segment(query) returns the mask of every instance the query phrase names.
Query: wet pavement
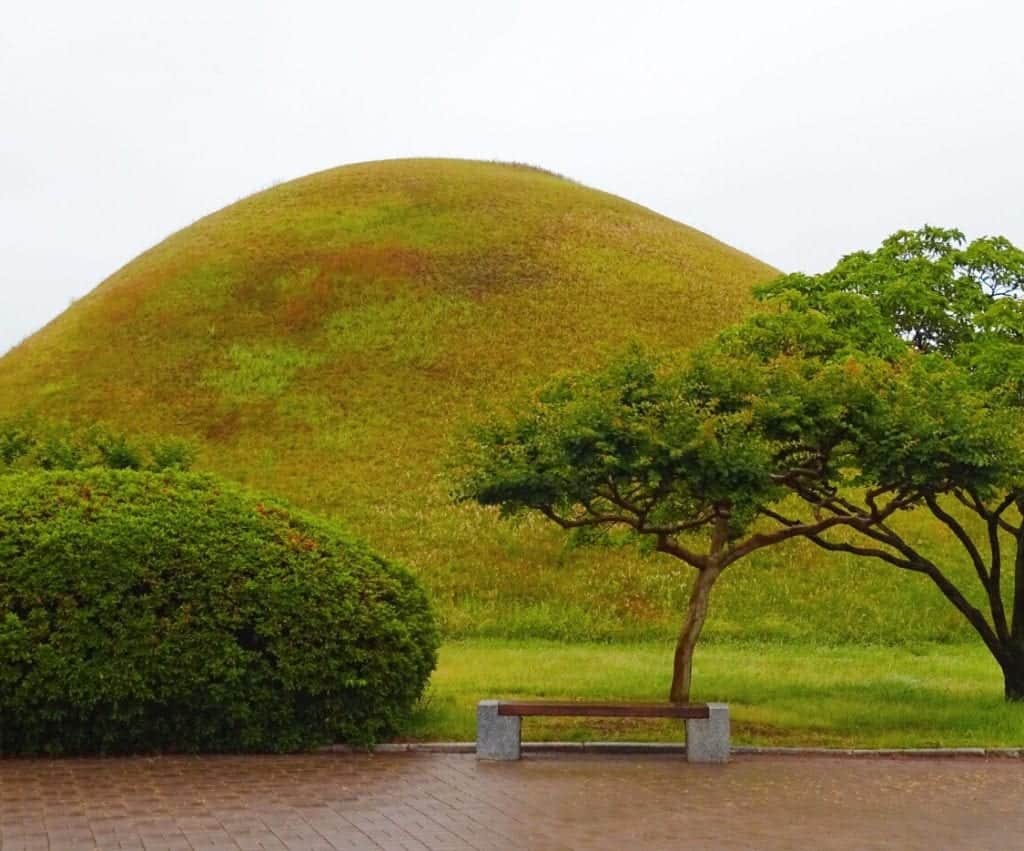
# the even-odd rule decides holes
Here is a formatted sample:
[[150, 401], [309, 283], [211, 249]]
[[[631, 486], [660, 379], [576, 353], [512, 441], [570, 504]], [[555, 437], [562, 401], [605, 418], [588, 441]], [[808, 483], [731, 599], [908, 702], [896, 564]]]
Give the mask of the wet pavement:
[[408, 753], [400, 754], [323, 754], [302, 756], [206, 757], [0, 761], [0, 849], [314, 849], [706, 849], [974, 849], [1024, 849], [1024, 759], [864, 759], [740, 756], [727, 766], [688, 765], [680, 756], [555, 754], [533, 755], [518, 763], [479, 764], [472, 755]]

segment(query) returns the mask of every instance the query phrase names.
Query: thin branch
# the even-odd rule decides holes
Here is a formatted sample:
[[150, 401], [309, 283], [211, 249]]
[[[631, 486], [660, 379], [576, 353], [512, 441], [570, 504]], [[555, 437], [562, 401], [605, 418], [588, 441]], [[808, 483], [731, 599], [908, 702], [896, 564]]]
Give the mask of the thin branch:
[[960, 523], [940, 506], [934, 494], [925, 494], [925, 501], [932, 513], [949, 529], [960, 542], [968, 554], [983, 586], [989, 591], [989, 574], [979, 550], [969, 535]]
[[[702, 569], [707, 566], [708, 559], [679, 544], [672, 536], [672, 532], [657, 528], [644, 526], [638, 522], [637, 518], [622, 514], [605, 514], [588, 511], [588, 516], [565, 517], [557, 513], [552, 506], [540, 506], [539, 509], [543, 515], [565, 530], [569, 530], [607, 525], [625, 525], [641, 533], [655, 535], [657, 540], [657, 550], [669, 554], [695, 567]], [[701, 518], [678, 526], [689, 528], [695, 528], [708, 522], [708, 518]]]
[[562, 528], [567, 530], [605, 525], [625, 524], [635, 528], [634, 518], [623, 515], [613, 515], [588, 512], [588, 516], [580, 517], [564, 517], [556, 513], [551, 506], [540, 506], [539, 511]]
[[787, 517], [765, 506], [762, 506], [758, 509], [760, 513], [769, 518], [775, 520], [784, 526], [790, 527], [798, 525], [800, 521]]
[[[858, 511], [852, 518], [849, 514], [841, 514], [850, 521], [840, 525], [856, 528], [860, 534], [899, 550], [903, 551], [908, 562], [912, 562], [916, 556], [903, 543], [899, 536], [885, 525], [884, 518], [910, 503], [910, 499], [897, 501], [893, 504], [882, 509], [877, 516], [882, 519], [874, 519], [869, 515]], [[793, 527], [799, 525], [801, 521], [790, 518], [766, 506], [761, 506], [759, 512], [787, 527]], [[872, 548], [871, 554], [878, 552]], [[854, 523], [854, 519], [861, 521]]]
[[964, 493], [962, 489], [957, 488], [951, 491], [958, 501], [977, 514], [987, 523], [994, 514], [997, 518], [999, 527], [1009, 534], [1016, 536], [1024, 524], [1020, 527], [1015, 527], [1002, 516], [1005, 512], [1014, 502], [1017, 497], [1008, 495], [1009, 505], [1005, 505], [993, 512], [988, 509], [974, 490], [969, 490], [970, 499]]
[[1005, 643], [1010, 639], [1010, 628], [1002, 596], [1002, 556], [1000, 536], [1000, 519], [1003, 514], [1015, 501], [1015, 495], [1011, 493], [1005, 497], [1002, 502], [997, 505], [986, 523], [988, 534], [991, 561], [990, 574], [991, 580], [990, 603], [993, 615], [993, 620], [1000, 638]]
[[[841, 552], [879, 559], [902, 569], [924, 572], [917, 559], [905, 552], [902, 559], [884, 550], [871, 547], [856, 546], [852, 544], [830, 541], [819, 533], [804, 535], [811, 541], [823, 549], [835, 552]], [[839, 524], [854, 528], [860, 533], [880, 542], [897, 548], [901, 542], [895, 534], [886, 529], [886, 534], [877, 532], [875, 527], [865, 525], [861, 522], [846, 522]], [[787, 527], [792, 528], [799, 526], [801, 522], [785, 516], [767, 507], [761, 507], [761, 513]], [[885, 528], [879, 520], [874, 526]], [[897, 508], [884, 509], [891, 512]]]
[[878, 489], [868, 490], [865, 495], [865, 501], [870, 511], [872, 516], [878, 515], [879, 511], [877, 503], [878, 498], [883, 496], [888, 493], [893, 492], [894, 488], [876, 488]]
[[846, 543], [831, 541], [818, 535], [811, 535], [807, 538], [821, 548], [828, 551], [848, 553], [862, 557], [876, 558], [904, 570], [926, 573], [924, 567], [917, 562], [906, 558], [900, 558], [888, 552], [876, 548], [859, 546]]
[[901, 548], [913, 553], [913, 557], [898, 558], [889, 553], [871, 548], [830, 541], [820, 536], [807, 536], [816, 544], [826, 550], [849, 553], [859, 556], [867, 556], [876, 558], [900, 568], [928, 576], [943, 594], [968, 621], [983, 640], [994, 657], [1001, 662], [1006, 659], [1005, 646], [988, 622], [982, 612], [970, 604], [960, 591], [941, 571], [934, 563], [913, 551], [910, 547], [904, 544]]
[[675, 535], [696, 529], [711, 522], [715, 516], [715, 511], [708, 511], [691, 520], [667, 524], [648, 524], [647, 518], [653, 506], [642, 507], [623, 497], [615, 484], [609, 481], [607, 492], [599, 495], [605, 500], [633, 515], [633, 520], [625, 515], [605, 515], [595, 509], [591, 500], [579, 500], [589, 513], [595, 516], [615, 518], [606, 522], [621, 522], [631, 526], [639, 532], [647, 534], [662, 534]]
[[630, 500], [622, 495], [614, 481], [610, 480], [607, 483], [609, 495], [604, 497], [609, 501], [639, 516], [646, 512]]
[[833, 516], [820, 520], [808, 523], [797, 523], [771, 533], [756, 533], [730, 551], [723, 565], [732, 563], [759, 549], [776, 544], [795, 537], [810, 537], [821, 533], [838, 526], [849, 526], [857, 528], [867, 522], [862, 518], [853, 518], [845, 516]]
[[[871, 547], [858, 547], [848, 544], [840, 544], [812, 535], [807, 536], [810, 540], [826, 549], [876, 557], [903, 569], [913, 569], [923, 558], [884, 522], [893, 514], [912, 505], [918, 498], [913, 494], [904, 494], [893, 498], [888, 504], [880, 507], [877, 503], [877, 496], [882, 495], [880, 490], [874, 497], [876, 501], [870, 514], [858, 511], [854, 518], [847, 518], [847, 522], [840, 524], [856, 530], [859, 534], [894, 550], [902, 556], [902, 560], [891, 553]], [[788, 519], [777, 515], [775, 519], [785, 523]]]

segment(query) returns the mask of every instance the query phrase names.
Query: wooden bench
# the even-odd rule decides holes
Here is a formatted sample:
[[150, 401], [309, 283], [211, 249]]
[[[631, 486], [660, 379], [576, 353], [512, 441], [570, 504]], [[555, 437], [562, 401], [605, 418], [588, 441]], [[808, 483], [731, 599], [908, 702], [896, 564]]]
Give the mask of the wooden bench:
[[521, 721], [522, 717], [541, 716], [613, 717], [671, 718], [684, 720], [686, 728], [687, 758], [689, 762], [728, 762], [730, 739], [728, 705], [720, 703], [696, 704], [575, 702], [569, 701], [517, 701], [483, 700], [477, 706], [477, 758], [493, 760], [518, 760], [521, 753]]

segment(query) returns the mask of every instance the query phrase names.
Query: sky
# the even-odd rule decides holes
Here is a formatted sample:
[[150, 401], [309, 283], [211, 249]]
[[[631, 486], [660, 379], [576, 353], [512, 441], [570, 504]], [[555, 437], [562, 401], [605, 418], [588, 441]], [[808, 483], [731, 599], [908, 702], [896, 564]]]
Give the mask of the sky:
[[408, 156], [448, 156], [532, 163], [630, 199], [707, 232], [786, 271], [822, 271], [850, 251], [874, 247], [891, 231], [928, 224], [958, 227], [970, 236], [999, 233], [1024, 246], [1024, 3], [1014, 0], [745, 0], [487, 3], [480, 0], [283, 2], [186, 0], [160, 4], [101, 0], [86, 2], [4, 3], [0, 36], [0, 353], [28, 336], [144, 249], [209, 212], [274, 183], [345, 163]]

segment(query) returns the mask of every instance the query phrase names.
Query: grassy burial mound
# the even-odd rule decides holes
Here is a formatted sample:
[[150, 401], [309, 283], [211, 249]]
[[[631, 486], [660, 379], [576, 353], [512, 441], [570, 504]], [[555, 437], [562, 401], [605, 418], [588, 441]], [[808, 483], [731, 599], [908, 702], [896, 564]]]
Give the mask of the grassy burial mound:
[[[523, 166], [448, 160], [407, 160], [345, 166], [274, 187], [208, 216], [139, 256], [0, 361], [0, 412], [104, 422], [130, 432], [188, 437], [200, 448], [199, 465], [345, 522], [376, 549], [407, 561], [430, 587], [449, 634], [587, 638], [672, 636], [682, 601], [677, 566], [614, 547], [572, 549], [558, 532], [531, 520], [524, 529], [498, 523], [485, 509], [452, 505], [440, 468], [455, 427], [488, 406], [502, 406], [559, 370], [592, 367], [634, 339], [654, 348], [692, 346], [746, 314], [754, 285], [773, 278], [774, 269], [710, 237], [620, 198]], [[882, 640], [899, 636], [948, 637], [960, 627], [915, 583], [874, 588], [859, 564], [824, 575], [811, 567], [822, 555], [793, 548], [724, 580], [707, 633], [716, 636]]]

